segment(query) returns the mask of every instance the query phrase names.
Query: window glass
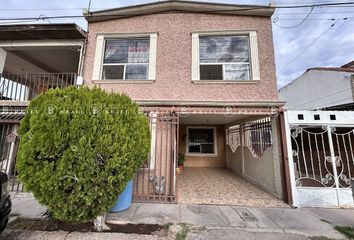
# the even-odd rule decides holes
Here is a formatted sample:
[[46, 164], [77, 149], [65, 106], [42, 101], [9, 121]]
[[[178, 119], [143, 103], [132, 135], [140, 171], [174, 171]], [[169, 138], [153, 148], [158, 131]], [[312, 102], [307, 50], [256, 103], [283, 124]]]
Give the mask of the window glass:
[[198, 128], [189, 128], [188, 131], [188, 138], [189, 136], [188, 143], [188, 152], [190, 153], [194, 153], [211, 154], [215, 153], [214, 133], [214, 129]]
[[105, 48], [104, 63], [148, 63], [149, 61], [150, 40], [145, 38], [141, 38], [139, 39], [118, 39], [106, 40]]
[[138, 64], [133, 65], [129, 64], [130, 65], [126, 65], [126, 78], [124, 79], [147, 79], [148, 76], [147, 75], [148, 70], [147, 66], [149, 65], [141, 64], [142, 65]]
[[105, 65], [107, 66], [103, 66], [103, 79], [123, 79], [124, 67], [124, 65]]
[[103, 64], [102, 79], [140, 80], [148, 79], [148, 74], [150, 43], [150, 38], [136, 38], [134, 39], [112, 39], [106, 40], [105, 45]]
[[201, 65], [200, 68], [200, 78], [206, 80], [222, 80], [223, 78], [223, 70], [222, 65]]
[[250, 80], [250, 67], [249, 36], [203, 36], [199, 38], [199, 49], [200, 71], [200, 80]]
[[245, 64], [225, 64], [225, 80], [234, 80], [232, 79], [246, 80], [250, 79], [249, 72], [250, 72], [249, 65]]

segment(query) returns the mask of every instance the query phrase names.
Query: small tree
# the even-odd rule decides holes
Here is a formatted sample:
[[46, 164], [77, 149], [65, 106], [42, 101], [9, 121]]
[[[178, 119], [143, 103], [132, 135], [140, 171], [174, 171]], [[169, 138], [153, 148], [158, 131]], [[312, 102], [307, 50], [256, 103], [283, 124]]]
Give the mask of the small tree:
[[19, 177], [27, 190], [31, 191], [40, 203], [46, 205], [54, 218], [69, 221], [86, 221], [103, 214], [114, 205], [116, 198], [146, 159], [150, 144], [150, 139], [148, 119], [140, 112], [137, 105], [133, 103], [128, 96], [113, 93], [109, 94], [97, 88], [91, 89], [70, 87], [65, 89], [54, 89], [42, 94], [30, 103], [27, 114], [21, 122], [19, 134], [21, 138], [17, 162]]

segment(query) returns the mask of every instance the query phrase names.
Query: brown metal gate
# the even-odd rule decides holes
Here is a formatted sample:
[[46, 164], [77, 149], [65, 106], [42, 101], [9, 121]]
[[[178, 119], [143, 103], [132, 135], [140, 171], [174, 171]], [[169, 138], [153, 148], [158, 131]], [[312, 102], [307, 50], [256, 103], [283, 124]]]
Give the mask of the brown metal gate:
[[3, 123], [0, 122], [0, 155], [1, 157], [0, 162], [0, 168], [2, 172], [6, 172], [8, 174], [10, 191], [23, 192], [23, 185], [19, 182], [17, 178], [16, 163], [16, 158], [18, 150], [19, 142], [19, 137], [17, 136], [18, 122], [9, 123], [11, 122]]
[[144, 166], [138, 170], [134, 183], [133, 200], [136, 202], [176, 202], [176, 173], [175, 171], [177, 163], [178, 141], [178, 133], [179, 119], [177, 113], [149, 113], [148, 115], [150, 119], [151, 141], [150, 153]]

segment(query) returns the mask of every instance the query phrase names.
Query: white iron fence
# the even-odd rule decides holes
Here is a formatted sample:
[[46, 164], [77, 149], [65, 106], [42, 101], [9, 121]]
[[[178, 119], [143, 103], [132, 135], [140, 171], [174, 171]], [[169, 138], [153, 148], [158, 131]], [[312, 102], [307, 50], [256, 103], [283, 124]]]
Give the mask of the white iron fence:
[[292, 190], [293, 205], [297, 206], [316, 207], [350, 206], [354, 205], [351, 187], [351, 180], [354, 175], [354, 112], [307, 111], [289, 111], [285, 113], [286, 131], [290, 178]]

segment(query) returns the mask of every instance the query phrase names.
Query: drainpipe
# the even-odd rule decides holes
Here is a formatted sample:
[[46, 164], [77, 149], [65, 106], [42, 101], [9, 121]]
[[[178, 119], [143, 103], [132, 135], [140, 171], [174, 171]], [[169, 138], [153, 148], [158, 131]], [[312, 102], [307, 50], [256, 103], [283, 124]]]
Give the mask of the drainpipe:
[[86, 50], [87, 36], [83, 41], [81, 45], [79, 61], [78, 72], [78, 76], [76, 81], [76, 85], [78, 86], [82, 86], [84, 82], [83, 76], [84, 72], [84, 62]]

